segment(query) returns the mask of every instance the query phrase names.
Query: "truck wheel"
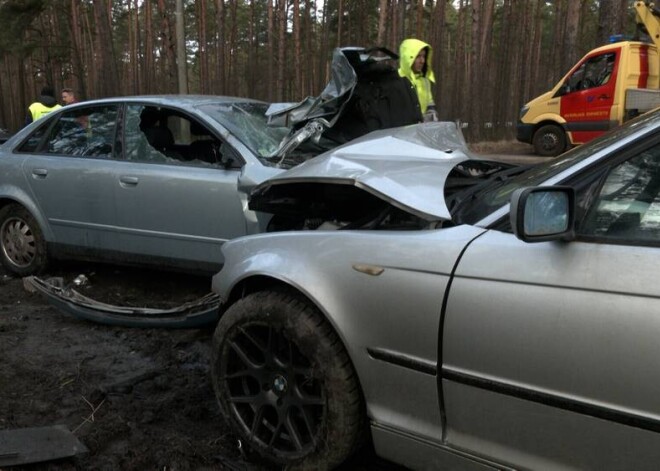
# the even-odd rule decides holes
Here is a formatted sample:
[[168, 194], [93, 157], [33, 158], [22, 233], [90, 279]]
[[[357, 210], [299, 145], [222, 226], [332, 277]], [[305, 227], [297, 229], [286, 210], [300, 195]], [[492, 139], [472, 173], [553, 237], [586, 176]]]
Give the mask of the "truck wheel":
[[346, 351], [333, 329], [313, 306], [293, 295], [277, 291], [265, 291], [249, 295], [233, 304], [223, 315], [214, 334], [211, 368], [212, 382], [221, 411], [232, 429], [249, 448], [272, 465], [286, 466], [287, 470], [298, 469], [331, 470], [357, 449], [365, 432], [366, 417], [358, 381]]
[[560, 126], [552, 124], [549, 124], [542, 126], [534, 133], [533, 140], [533, 144], [536, 154], [543, 156], [556, 156], [562, 153], [566, 147], [566, 136], [563, 130]]
[[17, 204], [8, 204], [0, 210], [0, 261], [7, 270], [21, 277], [40, 273], [46, 268], [47, 260], [46, 243], [41, 230], [33, 216], [23, 207]]

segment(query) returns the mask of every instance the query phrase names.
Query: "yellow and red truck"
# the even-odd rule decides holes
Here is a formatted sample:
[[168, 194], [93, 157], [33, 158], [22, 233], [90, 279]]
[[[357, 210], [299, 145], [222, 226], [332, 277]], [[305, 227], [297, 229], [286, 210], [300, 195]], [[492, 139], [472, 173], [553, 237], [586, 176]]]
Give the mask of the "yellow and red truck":
[[558, 155], [570, 146], [585, 143], [636, 115], [660, 106], [660, 12], [653, 3], [638, 1], [634, 4], [637, 24], [651, 38], [652, 43], [637, 41], [617, 41], [590, 51], [549, 91], [527, 103], [521, 110], [517, 128], [517, 140], [532, 144], [537, 154], [547, 156]]

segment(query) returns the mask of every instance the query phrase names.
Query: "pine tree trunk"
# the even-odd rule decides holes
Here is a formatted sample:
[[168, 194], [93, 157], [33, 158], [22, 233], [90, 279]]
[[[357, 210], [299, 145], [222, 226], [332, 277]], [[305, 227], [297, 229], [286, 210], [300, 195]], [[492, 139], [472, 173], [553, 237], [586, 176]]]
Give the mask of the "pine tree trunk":
[[206, 15], [207, 15], [206, 2], [202, 1], [197, 3], [199, 47], [199, 89], [202, 94], [207, 94], [209, 91], [209, 86], [210, 82], [209, 75], [208, 48], [207, 50], [208, 40], [207, 36]]
[[100, 80], [97, 87], [98, 95], [100, 97], [114, 96], [118, 94], [119, 77], [118, 68], [113, 46], [113, 37], [111, 29], [111, 19], [108, 12], [110, 7], [106, 0], [95, 0], [93, 6], [96, 30], [96, 34], [99, 39], [98, 43], [99, 69], [102, 73], [102, 80]]
[[285, 40], [286, 24], [286, 13], [287, 9], [286, 4], [286, 0], [278, 0], [278, 30], [279, 36], [277, 74], [277, 100], [281, 102], [284, 101], [285, 93], [285, 70], [286, 48]]
[[226, 64], [225, 63], [225, 32], [226, 26], [224, 6], [224, 0], [216, 0], [216, 26], [218, 29], [216, 41], [216, 53], [217, 57], [216, 64], [216, 71], [217, 75], [216, 80], [216, 92], [222, 94], [226, 94], [225, 73]]

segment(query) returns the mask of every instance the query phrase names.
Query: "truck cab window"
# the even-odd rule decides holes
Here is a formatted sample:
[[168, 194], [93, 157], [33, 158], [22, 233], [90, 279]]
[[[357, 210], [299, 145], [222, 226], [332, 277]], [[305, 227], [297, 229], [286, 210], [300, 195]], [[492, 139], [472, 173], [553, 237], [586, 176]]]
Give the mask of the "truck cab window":
[[587, 60], [569, 77], [568, 81], [569, 91], [571, 92], [584, 90], [604, 85], [610, 81], [616, 57], [615, 52], [610, 52], [602, 55], [592, 57]]

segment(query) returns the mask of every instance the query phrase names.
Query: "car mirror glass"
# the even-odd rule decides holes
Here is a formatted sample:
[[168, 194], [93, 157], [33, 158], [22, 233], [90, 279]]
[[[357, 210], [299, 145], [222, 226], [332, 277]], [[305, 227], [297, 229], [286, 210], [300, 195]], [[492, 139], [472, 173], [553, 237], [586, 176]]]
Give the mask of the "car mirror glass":
[[555, 191], [550, 191], [546, 192], [541, 192], [531, 193], [528, 198], [525, 207], [524, 229], [526, 234], [530, 236], [537, 236], [561, 233], [568, 229], [568, 197], [566, 193]]
[[513, 193], [511, 199], [511, 225], [516, 236], [526, 242], [534, 242], [554, 240], [569, 240], [573, 238], [574, 232], [575, 202], [575, 193], [572, 187], [556, 186], [552, 187], [540, 187], [520, 188]]

